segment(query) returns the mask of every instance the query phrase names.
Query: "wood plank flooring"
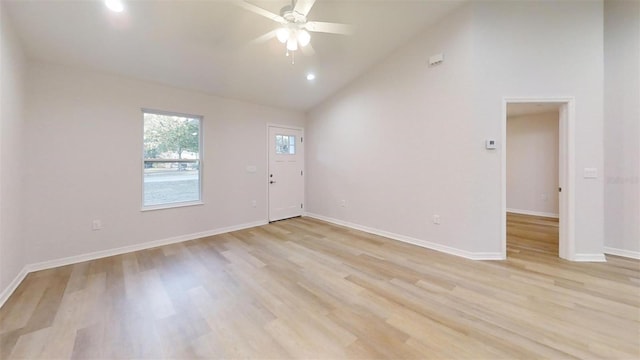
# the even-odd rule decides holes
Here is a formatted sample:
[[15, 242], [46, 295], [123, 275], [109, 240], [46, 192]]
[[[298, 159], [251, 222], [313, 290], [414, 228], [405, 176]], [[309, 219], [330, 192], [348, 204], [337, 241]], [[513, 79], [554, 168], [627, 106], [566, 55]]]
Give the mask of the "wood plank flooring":
[[346, 358], [425, 359], [602, 358], [635, 359], [640, 358], [640, 261], [608, 256], [608, 263], [572, 263], [557, 258], [557, 237], [553, 246], [553, 220], [509, 215], [508, 261], [471, 261], [308, 218], [298, 218], [226, 234], [53, 269], [30, 274], [0, 310], [0, 358], [97, 359], [144, 358], [252, 358], [270, 359], [301, 358], [333, 359]]
[[537, 253], [557, 257], [559, 253], [559, 220], [553, 218], [507, 213], [507, 245], [508, 257], [523, 252]]

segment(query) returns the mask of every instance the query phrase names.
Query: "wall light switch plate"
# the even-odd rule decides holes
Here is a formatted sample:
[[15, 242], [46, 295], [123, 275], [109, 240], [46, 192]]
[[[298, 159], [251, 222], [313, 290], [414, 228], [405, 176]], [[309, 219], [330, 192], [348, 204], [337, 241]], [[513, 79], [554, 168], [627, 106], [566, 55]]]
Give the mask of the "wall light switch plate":
[[597, 168], [584, 168], [583, 173], [583, 177], [586, 179], [594, 179], [598, 177], [598, 172]]

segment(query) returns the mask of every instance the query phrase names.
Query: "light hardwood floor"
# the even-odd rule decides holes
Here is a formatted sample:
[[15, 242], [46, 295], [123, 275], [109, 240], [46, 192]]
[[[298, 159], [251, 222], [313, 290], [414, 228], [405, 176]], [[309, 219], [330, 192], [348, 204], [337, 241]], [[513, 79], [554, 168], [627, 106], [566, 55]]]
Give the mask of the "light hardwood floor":
[[0, 358], [199, 358], [387, 358], [493, 359], [500, 358], [605, 358], [634, 359], [640, 358], [640, 261], [608, 256], [608, 263], [571, 263], [557, 258], [557, 235], [541, 236], [539, 230], [553, 234], [554, 221], [510, 215], [508, 261], [471, 261], [307, 218], [298, 218], [217, 236], [58, 268], [30, 274], [0, 311]]
[[548, 258], [558, 257], [559, 251], [559, 220], [553, 218], [507, 213], [507, 245], [508, 257], [515, 256], [523, 252], [527, 252]]

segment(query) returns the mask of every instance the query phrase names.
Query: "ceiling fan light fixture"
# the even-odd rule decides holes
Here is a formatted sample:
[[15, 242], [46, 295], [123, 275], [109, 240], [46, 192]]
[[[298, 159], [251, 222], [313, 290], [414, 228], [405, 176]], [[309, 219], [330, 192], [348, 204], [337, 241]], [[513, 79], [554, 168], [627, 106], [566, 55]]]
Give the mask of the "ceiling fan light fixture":
[[284, 27], [279, 29], [276, 32], [276, 36], [278, 40], [282, 43], [284, 43], [288, 41], [290, 36], [290, 30]]
[[122, 1], [120, 0], [105, 0], [104, 2], [108, 9], [109, 8], [111, 11], [116, 12], [122, 12], [124, 9], [124, 5]]
[[287, 40], [287, 49], [290, 51], [296, 51], [298, 48], [298, 44], [296, 39], [292, 37]]
[[297, 39], [301, 47], [307, 46], [310, 42], [311, 37], [308, 31], [307, 31], [303, 29], [297, 32]]

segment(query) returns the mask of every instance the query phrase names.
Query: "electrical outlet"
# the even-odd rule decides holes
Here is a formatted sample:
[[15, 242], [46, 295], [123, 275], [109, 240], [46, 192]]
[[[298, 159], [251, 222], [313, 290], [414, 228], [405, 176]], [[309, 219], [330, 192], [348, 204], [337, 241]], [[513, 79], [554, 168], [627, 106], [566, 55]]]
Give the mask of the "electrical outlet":
[[256, 200], [253, 200], [251, 201], [251, 205], [254, 209], [257, 205], [257, 201]]
[[438, 224], [438, 226], [441, 222], [440, 215], [434, 214], [432, 220], [434, 224]]
[[346, 200], [341, 200], [340, 202], [340, 206], [342, 207], [346, 207]]
[[103, 227], [101, 222], [102, 221], [97, 219], [92, 221], [92, 230], [94, 231], [101, 230]]

